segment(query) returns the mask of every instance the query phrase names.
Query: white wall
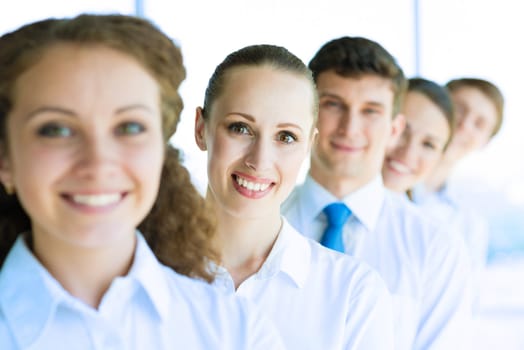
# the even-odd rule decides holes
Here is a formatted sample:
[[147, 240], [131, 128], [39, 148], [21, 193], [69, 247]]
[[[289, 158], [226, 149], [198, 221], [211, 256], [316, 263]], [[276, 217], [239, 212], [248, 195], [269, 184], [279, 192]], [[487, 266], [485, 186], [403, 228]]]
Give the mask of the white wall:
[[[412, 74], [414, 67], [412, 0], [324, 1], [271, 0], [266, 1], [226, 0], [219, 1], [205, 0], [196, 0], [189, 2], [168, 4], [161, 0], [146, 0], [145, 15], [152, 19], [181, 44], [188, 74], [182, 90], [185, 106], [180, 127], [173, 141], [186, 152], [186, 165], [194, 176], [195, 183], [202, 191], [207, 182], [205, 154], [198, 150], [193, 140], [194, 109], [203, 103], [204, 92], [209, 78], [217, 65], [230, 53], [246, 45], [268, 43], [284, 46], [307, 63], [321, 45], [334, 38], [346, 35], [356, 35], [368, 37], [379, 42], [397, 58], [408, 74]], [[305, 174], [306, 163], [301, 176]]]
[[[186, 163], [200, 189], [206, 185], [205, 156], [194, 146], [193, 131], [194, 110], [202, 101], [207, 81], [216, 66], [229, 53], [246, 45], [260, 43], [284, 45], [307, 63], [319, 47], [328, 40], [344, 35], [360, 35], [378, 41], [397, 58], [408, 76], [415, 74], [414, 29], [413, 0], [328, 0], [324, 1], [296, 0], [202, 0], [182, 1], [144, 0], [145, 14], [181, 45], [188, 74], [181, 90], [185, 103], [180, 129], [172, 141], [185, 152]], [[506, 120], [500, 133], [488, 147], [467, 159], [457, 172], [459, 178], [476, 177], [478, 181], [506, 193], [515, 203], [524, 205], [524, 161], [519, 160], [520, 150], [524, 150], [524, 138], [519, 135], [524, 128], [523, 107], [520, 101], [520, 85], [524, 78], [520, 63], [524, 61], [524, 52], [519, 35], [524, 32], [524, 22], [520, 20], [519, 2], [508, 0], [442, 0], [438, 1], [420, 0], [420, 71], [425, 77], [444, 83], [451, 78], [467, 75], [487, 78], [500, 86], [506, 98]], [[77, 0], [73, 1], [53, 0], [9, 0], [0, 5], [0, 34], [30, 21], [51, 16], [70, 16], [84, 11], [133, 13], [134, 0]]]

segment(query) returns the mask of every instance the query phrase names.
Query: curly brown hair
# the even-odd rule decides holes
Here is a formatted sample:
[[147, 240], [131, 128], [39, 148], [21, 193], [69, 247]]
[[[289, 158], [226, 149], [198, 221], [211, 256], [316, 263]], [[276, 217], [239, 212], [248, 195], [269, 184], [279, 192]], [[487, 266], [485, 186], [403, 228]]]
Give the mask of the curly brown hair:
[[[132, 57], [144, 67], [158, 83], [160, 90], [163, 133], [166, 149], [160, 184], [160, 190], [152, 209], [138, 227], [159, 260], [179, 273], [211, 282], [215, 278], [208, 267], [211, 261], [218, 261], [218, 254], [211, 244], [215, 229], [215, 222], [205, 201], [192, 184], [188, 172], [181, 163], [179, 152], [169, 144], [169, 139], [176, 130], [183, 104], [178, 89], [185, 76], [181, 50], [164, 34], [149, 21], [131, 16], [117, 15], [91, 15], [85, 14], [69, 19], [48, 19], [26, 25], [0, 38], [0, 156], [7, 156], [7, 141], [6, 122], [15, 100], [14, 87], [19, 76], [36, 63], [52, 45], [59, 43], [72, 43], [80, 45], [101, 45], [124, 53]], [[6, 186], [0, 186], [0, 267], [19, 233], [31, 230], [31, 222], [14, 193], [9, 195]]]

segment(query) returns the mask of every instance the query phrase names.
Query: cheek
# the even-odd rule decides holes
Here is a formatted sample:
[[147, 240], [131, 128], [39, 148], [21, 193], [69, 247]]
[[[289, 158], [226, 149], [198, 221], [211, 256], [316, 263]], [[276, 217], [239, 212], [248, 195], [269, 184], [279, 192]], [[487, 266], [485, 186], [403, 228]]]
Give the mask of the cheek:
[[238, 153], [240, 149], [239, 145], [235, 145], [235, 142], [219, 136], [213, 139], [208, 141], [208, 165], [213, 168], [221, 166], [223, 162], [227, 162], [227, 160], [235, 157], [235, 153]]
[[156, 195], [160, 181], [164, 160], [164, 152], [165, 152], [163, 143], [160, 142], [154, 143], [147, 147], [143, 147], [135, 149], [126, 149], [122, 158], [126, 163], [126, 168], [131, 169], [132, 173], [142, 182], [142, 186], [149, 189]]
[[[228, 169], [232, 168], [235, 164], [239, 164], [243, 156], [248, 152], [246, 144], [231, 139], [226, 137], [220, 137], [220, 135], [216, 135], [216, 137], [208, 143], [207, 166], [208, 178], [210, 183], [215, 183], [224, 181], [224, 176], [228, 173]], [[229, 181], [229, 177], [228, 179], [225, 181]]]
[[307, 146], [305, 146], [298, 149], [290, 150], [289, 151], [279, 155], [277, 157], [281, 169], [285, 172], [287, 177], [286, 180], [290, 182], [295, 183], [301, 168], [302, 164], [308, 155]]
[[[38, 146], [30, 143], [17, 145], [16, 143], [13, 143], [11, 168], [11, 172], [14, 178], [15, 183], [19, 186], [30, 186], [34, 182], [38, 182], [42, 184], [53, 181], [61, 176], [71, 164], [73, 160], [75, 149], [57, 149], [52, 147]], [[30, 174], [38, 174], [37, 179]]]
[[439, 158], [439, 155], [435, 152], [433, 153], [420, 156], [419, 161], [420, 166], [419, 167], [419, 175], [421, 176], [427, 176], [436, 165]]
[[328, 115], [325, 113], [321, 113], [318, 117], [317, 126], [318, 132], [319, 130], [319, 137], [331, 134], [332, 133], [337, 130], [339, 118], [338, 119], [336, 115]]

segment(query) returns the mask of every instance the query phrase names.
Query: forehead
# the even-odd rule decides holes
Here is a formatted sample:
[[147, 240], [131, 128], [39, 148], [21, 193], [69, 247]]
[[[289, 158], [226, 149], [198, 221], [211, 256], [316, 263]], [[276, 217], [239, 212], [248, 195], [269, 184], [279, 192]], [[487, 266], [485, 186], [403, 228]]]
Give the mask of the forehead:
[[417, 130], [422, 131], [431, 135], [447, 137], [450, 131], [449, 123], [445, 115], [439, 107], [423, 94], [415, 91], [412, 91], [407, 93], [402, 111], [406, 118], [407, 122], [413, 131]]
[[457, 89], [451, 92], [451, 96], [455, 102], [476, 110], [481, 111], [487, 114], [492, 114], [496, 117], [497, 112], [495, 104], [490, 97], [480, 90], [474, 87], [466, 86]]
[[347, 77], [339, 75], [333, 69], [319, 74], [317, 78], [317, 85], [320, 97], [324, 95], [335, 95], [342, 99], [348, 100], [375, 101], [379, 102], [387, 106], [392, 106], [394, 95], [392, 84], [390, 80], [374, 74], [366, 74], [355, 77]]
[[255, 115], [271, 113], [284, 114], [292, 112], [311, 116], [313, 112], [314, 96], [314, 88], [308, 79], [295, 73], [266, 65], [259, 66], [243, 66], [230, 69], [226, 74], [220, 95], [213, 104], [212, 110], [222, 109], [235, 110]]
[[140, 97], [146, 90], [153, 90], [153, 93], [158, 94], [158, 85], [155, 80], [135, 58], [116, 50], [100, 45], [84, 45], [61, 43], [52, 46], [44, 50], [40, 58], [22, 74], [17, 79], [14, 88], [15, 100], [22, 97], [29, 97], [33, 100], [44, 100], [50, 98], [60, 98], [64, 101], [74, 98], [94, 97], [93, 93], [101, 97], [130, 96]]

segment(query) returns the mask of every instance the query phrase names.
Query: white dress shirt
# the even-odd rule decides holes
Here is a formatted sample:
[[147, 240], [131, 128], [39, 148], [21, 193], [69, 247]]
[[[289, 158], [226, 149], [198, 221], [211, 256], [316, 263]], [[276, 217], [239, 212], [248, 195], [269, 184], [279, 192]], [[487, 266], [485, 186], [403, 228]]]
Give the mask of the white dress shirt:
[[222, 295], [209, 285], [178, 274], [171, 269], [159, 263], [141, 235], [137, 233], [137, 244], [133, 264], [127, 276], [116, 278], [103, 297], [97, 311], [71, 295], [54, 279], [32, 254], [25, 244], [25, 240], [20, 236], [11, 250], [0, 272], [0, 350], [20, 349], [66, 350], [101, 349], [156, 349], [282, 349], [282, 343], [274, 326], [243, 300]]
[[462, 205], [454, 192], [449, 185], [444, 186], [440, 191], [434, 192], [429, 192], [421, 184], [413, 189], [413, 201], [428, 215], [434, 217], [441, 222], [445, 222], [456, 227], [456, 231], [462, 236], [467, 249], [471, 264], [473, 273], [473, 294], [475, 311], [478, 303], [478, 293], [481, 283], [480, 281], [482, 273], [486, 266], [489, 242], [489, 230], [487, 221], [477, 213], [469, 208]]
[[[236, 290], [236, 294], [252, 300], [272, 318], [288, 349], [313, 350], [327, 349], [331, 350], [344, 349], [394, 349], [391, 299], [383, 280], [368, 265], [343, 254], [328, 249], [298, 233], [283, 218], [283, 226], [268, 257], [258, 272], [242, 282]], [[214, 282], [217, 287], [230, 293], [235, 293], [234, 281], [226, 269], [219, 267], [220, 275]]]
[[[470, 267], [462, 240], [454, 235], [448, 234], [445, 226], [440, 228], [402, 195], [393, 193], [384, 188], [381, 177], [377, 178], [342, 200], [353, 213], [344, 228], [344, 242], [350, 242], [350, 253], [366, 262], [378, 271], [385, 281], [392, 295], [395, 315], [395, 340], [397, 349], [465, 349], [470, 347], [471, 314]], [[308, 176], [304, 184], [296, 188], [281, 209], [289, 221], [300, 233], [319, 241], [326, 226], [326, 218], [322, 211], [326, 205], [339, 200]]]

